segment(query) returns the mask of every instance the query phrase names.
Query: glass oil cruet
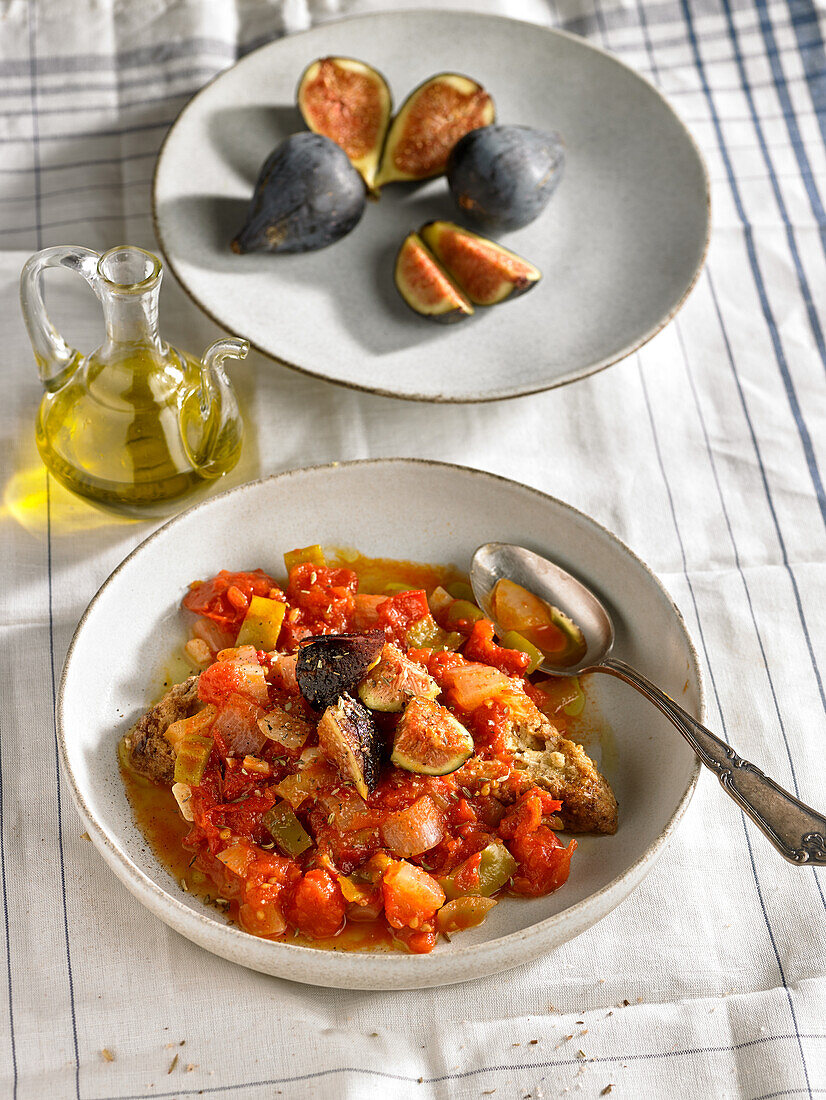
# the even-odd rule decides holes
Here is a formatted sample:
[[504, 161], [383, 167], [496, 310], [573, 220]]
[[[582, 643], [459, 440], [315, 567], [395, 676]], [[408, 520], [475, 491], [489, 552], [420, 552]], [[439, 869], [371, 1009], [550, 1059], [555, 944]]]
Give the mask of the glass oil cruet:
[[[164, 343], [158, 331], [158, 303], [163, 267], [157, 256], [134, 246], [118, 246], [101, 255], [83, 247], [51, 247], [37, 253], [26, 262], [21, 277], [21, 306], [45, 391], [39, 410], [36, 429], [37, 446], [48, 469], [66, 488], [118, 512], [139, 516], [165, 513], [179, 497], [231, 470], [240, 457], [243, 427], [236, 399], [222, 362], [228, 357], [245, 358], [249, 345], [238, 339], [220, 339], [208, 347], [201, 361]], [[86, 357], [68, 345], [51, 324], [43, 302], [42, 275], [50, 267], [61, 267], [82, 274], [102, 303], [106, 334], [101, 346]]]

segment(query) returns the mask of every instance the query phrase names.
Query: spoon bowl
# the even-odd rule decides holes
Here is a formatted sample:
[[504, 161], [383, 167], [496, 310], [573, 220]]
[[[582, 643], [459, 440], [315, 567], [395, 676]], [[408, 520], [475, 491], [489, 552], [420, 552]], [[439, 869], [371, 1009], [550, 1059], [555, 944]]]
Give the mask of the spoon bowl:
[[539, 667], [550, 675], [569, 676], [587, 672], [603, 672], [614, 676], [632, 686], [662, 711], [690, 744], [703, 764], [716, 774], [723, 789], [757, 825], [783, 857], [794, 864], [826, 865], [826, 816], [804, 804], [696, 720], [663, 691], [628, 664], [611, 656], [614, 634], [610, 615], [594, 593], [562, 568], [542, 556], [517, 545], [493, 542], [478, 547], [473, 556], [470, 577], [476, 601], [501, 634], [492, 605], [493, 588], [500, 579], [507, 578], [568, 615], [584, 634], [587, 652], [577, 666], [553, 666], [546, 658]]
[[499, 579], [509, 579], [561, 610], [575, 622], [585, 637], [587, 648], [582, 660], [576, 664], [563, 667], [553, 664], [546, 658], [539, 667], [546, 674], [568, 677], [593, 669], [609, 656], [614, 644], [614, 628], [608, 612], [593, 592], [570, 574], [544, 557], [517, 545], [497, 542], [481, 545], [473, 555], [470, 573], [471, 586], [478, 604], [488, 618], [496, 622], [492, 604], [493, 591]]

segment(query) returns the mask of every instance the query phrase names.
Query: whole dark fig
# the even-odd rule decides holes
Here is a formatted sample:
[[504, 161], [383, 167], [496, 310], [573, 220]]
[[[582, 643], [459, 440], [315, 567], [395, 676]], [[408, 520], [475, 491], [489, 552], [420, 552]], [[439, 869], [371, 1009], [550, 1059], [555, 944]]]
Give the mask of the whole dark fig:
[[457, 206], [468, 219], [491, 229], [514, 229], [528, 224], [542, 212], [562, 178], [565, 156], [563, 143], [559, 135], [521, 126], [493, 125], [471, 131], [455, 145], [448, 160], [447, 173], [450, 188]]
[[365, 187], [362, 179], [343, 150], [329, 138], [313, 133], [300, 133], [288, 137], [267, 159], [262, 167], [248, 212], [246, 223], [230, 245], [236, 253], [258, 252], [299, 253], [323, 248], [336, 242], [352, 230], [361, 218], [365, 205]]

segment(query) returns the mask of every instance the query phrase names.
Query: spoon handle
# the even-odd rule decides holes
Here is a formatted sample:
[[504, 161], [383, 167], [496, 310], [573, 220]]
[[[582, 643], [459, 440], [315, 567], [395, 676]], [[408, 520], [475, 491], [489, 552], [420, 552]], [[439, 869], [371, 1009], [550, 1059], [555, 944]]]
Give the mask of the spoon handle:
[[795, 864], [826, 865], [826, 818], [796, 798], [750, 762], [743, 759], [727, 744], [694, 719], [670, 697], [630, 665], [614, 658], [608, 658], [592, 670], [611, 674], [631, 685], [652, 702], [670, 719], [692, 747], [703, 764], [716, 774], [723, 788], [755, 823], [784, 858]]

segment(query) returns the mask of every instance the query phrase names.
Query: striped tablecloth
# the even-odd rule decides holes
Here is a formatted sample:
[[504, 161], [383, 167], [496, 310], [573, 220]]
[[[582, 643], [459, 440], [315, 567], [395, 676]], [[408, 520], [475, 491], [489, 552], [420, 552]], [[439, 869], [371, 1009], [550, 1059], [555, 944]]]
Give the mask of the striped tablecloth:
[[[108, 521], [46, 479], [31, 429], [40, 391], [17, 306], [17, 278], [26, 256], [44, 245], [73, 242], [101, 249], [124, 241], [154, 247], [149, 212], [152, 165], [167, 127], [195, 89], [257, 43], [317, 21], [376, 6], [367, 2], [218, 0], [0, 0], [0, 283], [2, 330], [0, 585], [2, 784], [0, 955], [0, 1096], [25, 1098], [264, 1097], [554, 1097], [561, 1096], [801, 1098], [826, 1095], [826, 874], [785, 865], [706, 776], [674, 842], [643, 886], [605, 921], [567, 946], [515, 971], [463, 986], [398, 994], [324, 991], [250, 973], [190, 945], [144, 911], [118, 883], [83, 835], [58, 767], [53, 719], [55, 684], [74, 625], [100, 582], [151, 526]], [[708, 265], [679, 318], [641, 352], [593, 378], [549, 394], [478, 407], [429, 407], [344, 391], [252, 358], [233, 372], [255, 433], [235, 481], [309, 462], [400, 454], [457, 461], [516, 477], [566, 499], [610, 526], [659, 572], [683, 610], [706, 665], [710, 723], [807, 801], [826, 804], [826, 492], [826, 57], [822, 8], [807, 0], [503, 0], [463, 6], [564, 27], [616, 52], [665, 91], [703, 149], [712, 177], [714, 230]], [[93, 347], [101, 325], [89, 291], [57, 278], [49, 304], [80, 347]], [[195, 350], [217, 335], [168, 278], [162, 301], [164, 334]]]

